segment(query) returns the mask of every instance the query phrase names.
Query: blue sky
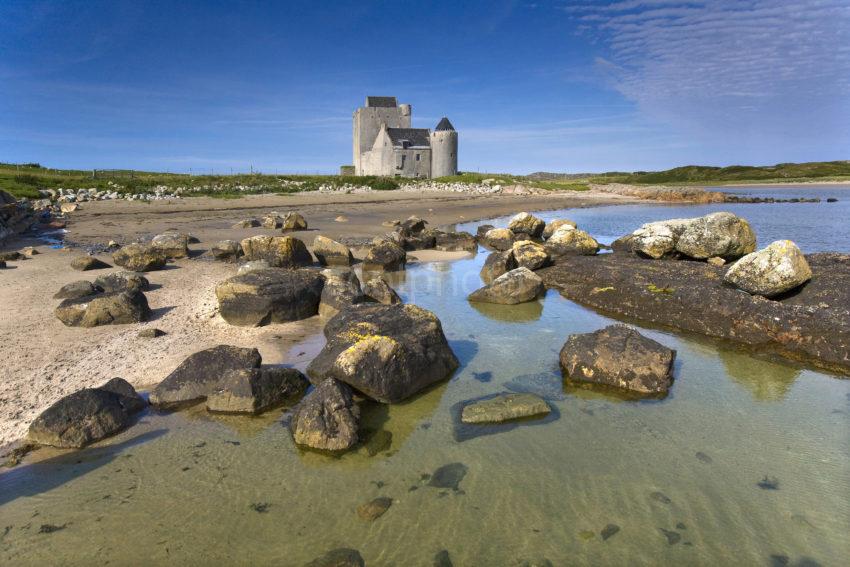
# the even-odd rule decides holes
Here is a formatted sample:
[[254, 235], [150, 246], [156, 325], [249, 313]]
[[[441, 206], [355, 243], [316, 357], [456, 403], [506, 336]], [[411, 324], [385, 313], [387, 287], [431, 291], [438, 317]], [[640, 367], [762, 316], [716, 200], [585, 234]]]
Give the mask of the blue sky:
[[460, 133], [460, 169], [492, 172], [650, 170], [689, 164], [724, 165], [850, 159], [850, 5], [846, 0], [788, 1], [706, 1], [624, 0], [617, 2], [403, 2], [141, 2], [44, 2], [0, 0], [0, 162], [39, 162], [50, 167], [105, 168], [193, 171], [333, 172], [351, 161], [351, 114], [367, 95], [394, 95], [413, 106], [414, 126], [431, 128], [446, 114]]

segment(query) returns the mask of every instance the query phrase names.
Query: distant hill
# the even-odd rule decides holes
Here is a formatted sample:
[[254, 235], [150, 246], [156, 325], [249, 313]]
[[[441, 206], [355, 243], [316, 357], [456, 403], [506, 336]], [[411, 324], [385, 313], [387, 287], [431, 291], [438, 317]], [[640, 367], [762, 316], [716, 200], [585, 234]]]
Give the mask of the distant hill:
[[734, 182], [811, 180], [823, 178], [833, 178], [850, 177], [850, 161], [843, 161], [795, 163], [784, 163], [771, 166], [740, 166], [718, 167], [692, 165], [679, 167], [663, 171], [651, 172], [640, 171], [631, 173], [619, 172], [611, 172], [596, 174], [565, 174], [542, 172], [533, 173], [526, 177], [536, 180], [578, 179], [582, 178], [597, 182], [613, 182], [638, 184], [689, 183], [729, 183]]

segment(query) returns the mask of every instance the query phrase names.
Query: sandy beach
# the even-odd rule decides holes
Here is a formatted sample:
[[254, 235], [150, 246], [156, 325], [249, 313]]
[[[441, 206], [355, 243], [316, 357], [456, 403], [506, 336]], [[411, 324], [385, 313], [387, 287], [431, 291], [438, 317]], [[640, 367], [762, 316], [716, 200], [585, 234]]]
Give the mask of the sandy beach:
[[[435, 227], [518, 212], [624, 203], [633, 199], [585, 192], [530, 196], [498, 196], [391, 193], [274, 196], [250, 196], [233, 200], [199, 198], [150, 203], [111, 201], [85, 203], [70, 216], [65, 237], [67, 247], [54, 248], [37, 239], [18, 239], [4, 243], [3, 251], [35, 246], [40, 253], [29, 259], [9, 264], [9, 268], [0, 272], [0, 342], [3, 346], [5, 378], [0, 384], [0, 453], [22, 438], [31, 420], [60, 397], [85, 387], [97, 386], [114, 377], [121, 377], [143, 390], [159, 382], [189, 354], [220, 343], [259, 348], [265, 363], [290, 365], [303, 368], [322, 346], [321, 341], [293, 351], [291, 346], [319, 333], [323, 324], [319, 317], [292, 323], [253, 328], [229, 326], [218, 314], [214, 290], [216, 284], [235, 274], [236, 265], [212, 261], [204, 252], [216, 241], [260, 234], [274, 234], [280, 232], [265, 228], [235, 229], [231, 226], [241, 219], [260, 216], [271, 211], [297, 210], [306, 217], [311, 229], [294, 234], [309, 245], [319, 233], [333, 238], [373, 236], [390, 230], [380, 223], [416, 214], [425, 218]], [[194, 257], [171, 262], [165, 270], [147, 273], [153, 289], [145, 294], [154, 313], [150, 321], [136, 325], [102, 326], [88, 329], [65, 327], [54, 315], [56, 291], [65, 284], [82, 279], [90, 279], [119, 269], [80, 272], [70, 269], [70, 262], [90, 247], [102, 249], [110, 240], [125, 243], [149, 237], [171, 228], [194, 234], [202, 242], [192, 246]], [[411, 253], [419, 261], [446, 260], [462, 257], [463, 253], [420, 251]], [[150, 327], [161, 329], [167, 334], [154, 340], [137, 338], [139, 330]], [[96, 257], [112, 265], [110, 254], [100, 254]], [[355, 257], [366, 253], [355, 248]], [[333, 220], [344, 215], [346, 222]]]

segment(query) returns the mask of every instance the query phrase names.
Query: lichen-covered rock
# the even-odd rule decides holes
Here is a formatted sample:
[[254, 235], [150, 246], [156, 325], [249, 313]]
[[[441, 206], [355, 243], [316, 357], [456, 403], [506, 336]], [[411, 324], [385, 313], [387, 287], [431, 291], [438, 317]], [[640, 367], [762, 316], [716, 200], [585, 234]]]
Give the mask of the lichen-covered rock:
[[535, 394], [527, 393], [505, 393], [486, 399], [469, 403], [463, 406], [461, 414], [461, 421], [465, 423], [499, 423], [522, 418], [547, 415], [552, 410], [547, 402]]
[[77, 299], [97, 294], [100, 290], [87, 280], [80, 280], [64, 285], [53, 297], [56, 299]]
[[122, 271], [120, 272], [115, 272], [97, 277], [94, 282], [95, 286], [101, 288], [104, 292], [111, 293], [127, 291], [145, 291], [149, 289], [150, 285], [148, 279], [141, 274], [129, 271]]
[[268, 268], [253, 271], [232, 277], [216, 286], [216, 293], [222, 318], [230, 324], [242, 326], [256, 326], [304, 319], [318, 314], [319, 304], [325, 279], [316, 270], [290, 270], [279, 268]]
[[66, 326], [91, 327], [112, 324], [127, 324], [141, 322], [147, 320], [151, 312], [146, 298], [142, 292], [136, 290], [126, 292], [99, 294], [63, 300], [55, 310], [55, 314]]
[[267, 367], [269, 368], [246, 368], [230, 371], [219, 383], [216, 389], [207, 397], [206, 406], [209, 411], [223, 413], [234, 413], [259, 414], [279, 406], [303, 392], [308, 384], [306, 377], [298, 370], [291, 368]]
[[812, 272], [803, 254], [793, 241], [781, 240], [772, 243], [763, 249], [745, 256], [733, 264], [725, 274], [724, 281], [751, 294], [774, 297], [795, 289], [812, 278]]
[[226, 345], [219, 345], [195, 353], [186, 358], [183, 362], [152, 390], [149, 401], [156, 406], [173, 407], [185, 404], [202, 401], [220, 388], [223, 381], [233, 370], [259, 368], [262, 360], [256, 348], [243, 348]]
[[348, 386], [331, 378], [328, 378], [319, 382], [311, 392], [294, 409], [289, 425], [295, 444], [325, 451], [344, 451], [354, 446], [358, 441], [358, 432], [360, 413], [359, 407], [354, 401], [351, 390]]
[[524, 267], [533, 271], [544, 267], [550, 263], [550, 257], [543, 245], [527, 240], [522, 240], [514, 243], [512, 248], [513, 256], [518, 267]]
[[475, 237], [470, 233], [461, 231], [457, 232], [440, 233], [436, 234], [435, 243], [435, 249], [443, 251], [452, 251], [477, 252], [478, 246]]
[[259, 235], [242, 240], [241, 245], [245, 259], [249, 261], [256, 260], [266, 260], [271, 267], [290, 268], [304, 267], [312, 264], [312, 256], [302, 241], [290, 236], [271, 236]]
[[396, 271], [405, 269], [407, 257], [406, 253], [403, 248], [391, 242], [383, 241], [371, 247], [363, 261], [363, 271]]
[[401, 246], [408, 251], [433, 249], [436, 244], [436, 236], [437, 232], [429, 229], [425, 229], [417, 233], [413, 233], [405, 235], [402, 232], [402, 237]]
[[362, 291], [367, 298], [376, 302], [387, 305], [402, 304], [402, 299], [392, 287], [381, 277], [376, 277], [367, 281], [362, 287]]
[[553, 257], [573, 255], [596, 255], [600, 249], [599, 244], [595, 239], [586, 232], [568, 225], [564, 225], [556, 230], [545, 243], [545, 248], [549, 254]]
[[167, 232], [154, 236], [151, 242], [151, 246], [163, 252], [167, 258], [177, 259], [181, 258], [185, 258], [189, 256], [189, 247], [190, 235], [183, 233]]
[[487, 224], [482, 224], [477, 227], [476, 232], [476, 238], [480, 241], [484, 241], [486, 233], [495, 228], [493, 225]]
[[399, 402], [448, 377], [457, 367], [459, 362], [449, 346], [438, 318], [431, 312], [414, 305], [386, 305], [371, 303], [359, 303], [341, 312], [329, 321], [324, 330], [328, 343], [307, 368], [308, 376], [314, 384], [330, 377], [346, 383], [373, 399], [387, 403]]
[[283, 219], [281, 216], [275, 213], [273, 213], [268, 215], [263, 218], [261, 224], [263, 228], [270, 229], [278, 229], [282, 227]]
[[289, 231], [306, 230], [308, 226], [307, 222], [302, 215], [296, 212], [287, 212], [282, 219], [281, 229], [284, 231]]
[[516, 260], [513, 254], [513, 250], [491, 252], [488, 256], [480, 272], [480, 276], [485, 284], [490, 284], [498, 277], [518, 267]]
[[319, 235], [314, 240], [312, 249], [315, 256], [322, 265], [340, 266], [350, 266], [353, 262], [353, 256], [351, 250], [346, 246], [329, 238]]
[[570, 335], [560, 353], [560, 364], [566, 377], [573, 381], [589, 383], [622, 389], [644, 395], [665, 395], [672, 383], [672, 368], [676, 352], [624, 325], [613, 325], [592, 333]]
[[545, 222], [527, 212], [521, 212], [510, 219], [508, 227], [514, 234], [521, 234], [533, 237], [538, 237], [543, 233], [545, 226]]
[[537, 298], [544, 290], [542, 279], [529, 269], [521, 267], [510, 271], [498, 277], [489, 284], [473, 292], [468, 296], [468, 300], [474, 302], [496, 303], [501, 304], [516, 304], [531, 301]]
[[75, 270], [82, 271], [110, 268], [110, 265], [92, 256], [86, 255], [75, 258], [71, 263], [71, 268]]
[[166, 254], [161, 250], [150, 245], [134, 243], [124, 246], [112, 254], [113, 261], [118, 265], [128, 270], [136, 272], [142, 272], [158, 270], [164, 268], [167, 260]]
[[546, 224], [541, 236], [544, 240], [548, 240], [554, 233], [555, 231], [563, 226], [570, 226], [577, 229], [577, 225], [574, 221], [566, 219], [557, 219], [546, 223]]
[[144, 408], [146, 404], [129, 383], [119, 378], [114, 378], [99, 388], [87, 388], [63, 397], [38, 416], [29, 427], [28, 440], [34, 443], [62, 448], [79, 448], [112, 435], [124, 429], [130, 424], [132, 415]]
[[678, 240], [685, 231], [696, 219], [671, 219], [663, 221], [654, 222], [645, 224], [632, 233], [630, 241], [630, 250], [653, 259], [657, 259], [672, 255], [675, 251]]
[[696, 259], [705, 259], [716, 256], [727, 260], [735, 259], [755, 251], [756, 247], [756, 238], [755, 234], [747, 221], [731, 213], [725, 212], [717, 212], [693, 220], [682, 233], [676, 244], [676, 250], [688, 257]]
[[359, 280], [354, 272], [349, 269], [339, 270], [326, 269], [322, 272], [325, 282], [321, 295], [319, 307], [319, 314], [324, 317], [331, 317], [348, 306], [365, 301], [366, 298], [362, 291]]
[[245, 219], [238, 222], [233, 225], [232, 224], [232, 228], [250, 228], [257, 227], [261, 226], [260, 220], [251, 218], [253, 219]]
[[222, 240], [213, 245], [210, 250], [211, 255], [217, 260], [224, 261], [234, 261], [242, 255], [242, 251], [240, 243], [234, 240]]
[[510, 250], [515, 239], [515, 235], [511, 230], [502, 228], [495, 228], [486, 232], [484, 236], [484, 244], [494, 249], [501, 251]]
[[256, 271], [268, 269], [272, 266], [265, 260], [252, 260], [244, 263], [239, 266], [237, 270], [237, 275], [241, 275]]

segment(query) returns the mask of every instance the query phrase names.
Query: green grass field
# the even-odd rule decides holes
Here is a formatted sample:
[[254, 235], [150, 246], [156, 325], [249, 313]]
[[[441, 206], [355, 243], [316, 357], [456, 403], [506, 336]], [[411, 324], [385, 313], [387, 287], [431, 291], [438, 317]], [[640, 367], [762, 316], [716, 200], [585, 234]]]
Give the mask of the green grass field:
[[[49, 169], [36, 164], [0, 164], [0, 188], [18, 197], [39, 198], [38, 189], [63, 188], [68, 189], [91, 188], [116, 191], [120, 193], [145, 193], [158, 186], [194, 188], [187, 196], [213, 196], [221, 198], [235, 198], [248, 194], [271, 193], [285, 194], [318, 189], [322, 185], [338, 187], [346, 184], [368, 186], [376, 190], [395, 190], [401, 183], [417, 181], [378, 177], [364, 177], [329, 175], [274, 175], [252, 174], [220, 175], [194, 175], [121, 170], [95, 171]], [[751, 166], [712, 167], [706, 166], [686, 166], [658, 172], [615, 172], [581, 175], [537, 174], [533, 178], [508, 174], [480, 173], [463, 172], [459, 175], [432, 180], [438, 183], [480, 183], [486, 179], [492, 179], [494, 184], [523, 184], [541, 189], [582, 191], [589, 189], [589, 183], [666, 184], [676, 185], [830, 181], [850, 181], [850, 161], [816, 162], [757, 167]]]

